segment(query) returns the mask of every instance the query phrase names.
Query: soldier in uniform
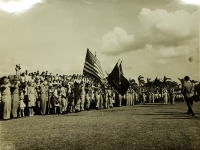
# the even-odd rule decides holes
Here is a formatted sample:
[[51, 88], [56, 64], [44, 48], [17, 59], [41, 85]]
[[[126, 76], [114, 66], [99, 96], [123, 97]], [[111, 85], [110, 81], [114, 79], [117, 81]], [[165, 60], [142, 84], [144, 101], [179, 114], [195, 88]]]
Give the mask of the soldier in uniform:
[[104, 102], [104, 108], [107, 109], [109, 108], [109, 98], [108, 91], [108, 87], [105, 88], [105, 94], [104, 92], [105, 97]]
[[170, 97], [170, 101], [171, 105], [173, 105], [175, 101], [174, 102], [175, 97], [174, 92], [174, 88], [170, 88], [170, 93], [169, 91]]
[[157, 90], [155, 94], [154, 93], [155, 102], [159, 102], [159, 94]]
[[129, 87], [126, 93], [126, 106], [130, 106], [130, 87]]
[[142, 94], [143, 103], [146, 103], [146, 95], [144, 91]]
[[121, 107], [122, 102], [122, 98], [123, 96], [119, 93], [118, 92], [119, 96], [119, 101], [118, 106]]
[[151, 92], [151, 96], [152, 102], [153, 104], [155, 100], [154, 92]]
[[133, 88], [134, 87], [131, 87], [131, 91], [133, 91], [129, 94], [131, 94], [132, 102], [132, 106], [135, 105], [136, 98], [135, 97], [135, 92]]
[[[107, 108], [108, 105], [107, 105], [107, 99], [106, 99], [106, 85], [104, 83], [101, 83], [101, 86], [100, 86], [100, 107], [102, 109], [103, 107], [104, 109]], [[107, 106], [106, 105], [107, 105]]]
[[166, 88], [163, 89], [162, 97], [163, 95], [164, 105], [168, 103], [168, 92]]
[[112, 87], [108, 86], [108, 91], [107, 89], [108, 95], [108, 99], [109, 107], [112, 108], [113, 108], [113, 100], [111, 88]]
[[100, 93], [101, 89], [100, 88], [100, 84], [98, 83], [99, 84], [96, 83], [93, 88], [94, 90], [94, 96], [96, 109], [98, 110], [100, 106], [100, 100], [101, 96]]
[[129, 96], [130, 106], [134, 105], [133, 104], [133, 90], [130, 86]]

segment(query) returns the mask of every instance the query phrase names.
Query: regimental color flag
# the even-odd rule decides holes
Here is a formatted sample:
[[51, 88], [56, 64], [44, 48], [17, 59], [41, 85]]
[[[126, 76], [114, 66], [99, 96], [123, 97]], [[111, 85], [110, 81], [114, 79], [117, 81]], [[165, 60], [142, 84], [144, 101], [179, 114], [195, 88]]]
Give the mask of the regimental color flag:
[[110, 74], [108, 74], [108, 78], [107, 76], [108, 81], [118, 93], [120, 93], [123, 97], [124, 93], [125, 95], [130, 85], [129, 81], [125, 78], [122, 71], [122, 67], [121, 65], [122, 61], [119, 65], [119, 61], [118, 61]]
[[89, 49], [87, 49], [86, 55], [85, 62], [83, 70], [83, 74], [86, 75], [90, 75], [98, 79], [98, 80], [102, 80], [104, 77], [103, 69], [102, 68], [99, 61], [96, 56], [95, 56], [91, 53]]

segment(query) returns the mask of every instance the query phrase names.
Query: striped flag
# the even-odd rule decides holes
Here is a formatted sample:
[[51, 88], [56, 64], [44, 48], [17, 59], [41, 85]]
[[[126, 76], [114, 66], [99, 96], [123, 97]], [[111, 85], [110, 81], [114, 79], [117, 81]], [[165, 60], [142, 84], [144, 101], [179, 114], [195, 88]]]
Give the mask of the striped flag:
[[104, 76], [103, 70], [98, 59], [91, 53], [89, 49], [87, 49], [86, 55], [85, 62], [83, 70], [83, 74], [85, 75], [89, 74], [89, 75], [93, 76], [98, 79], [101, 80], [105, 77]]

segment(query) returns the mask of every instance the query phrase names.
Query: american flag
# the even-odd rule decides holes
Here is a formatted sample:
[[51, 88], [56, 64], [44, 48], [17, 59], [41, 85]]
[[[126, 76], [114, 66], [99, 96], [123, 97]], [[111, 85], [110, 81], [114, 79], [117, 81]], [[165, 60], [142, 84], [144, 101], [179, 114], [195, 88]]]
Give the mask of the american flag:
[[85, 62], [83, 70], [83, 74], [87, 75], [87, 74], [91, 75], [100, 80], [101, 80], [105, 77], [104, 76], [103, 70], [98, 59], [91, 53], [89, 49], [87, 49], [86, 55]]

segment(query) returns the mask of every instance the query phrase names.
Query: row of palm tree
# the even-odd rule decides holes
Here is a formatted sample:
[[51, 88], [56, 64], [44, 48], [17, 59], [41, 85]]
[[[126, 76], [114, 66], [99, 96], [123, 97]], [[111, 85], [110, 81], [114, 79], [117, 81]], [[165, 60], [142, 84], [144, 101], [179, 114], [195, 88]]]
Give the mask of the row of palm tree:
[[[142, 93], [144, 91], [151, 91], [162, 90], [160, 89], [165, 88], [169, 90], [171, 88], [175, 89], [176, 90], [180, 90], [181, 88], [182, 83], [183, 85], [184, 79], [178, 78], [180, 81], [180, 83], [176, 82], [177, 81], [172, 81], [172, 79], [170, 78], [166, 78], [168, 77], [164, 76], [163, 79], [157, 78], [157, 77], [153, 80], [150, 79], [152, 78], [147, 78], [147, 81], [145, 81], [144, 77], [141, 75], [139, 75], [138, 78], [138, 82], [137, 84], [135, 79], [129, 79], [129, 82], [130, 84], [133, 88], [135, 90], [139, 93]], [[199, 81], [191, 80], [192, 83], [196, 83]]]

